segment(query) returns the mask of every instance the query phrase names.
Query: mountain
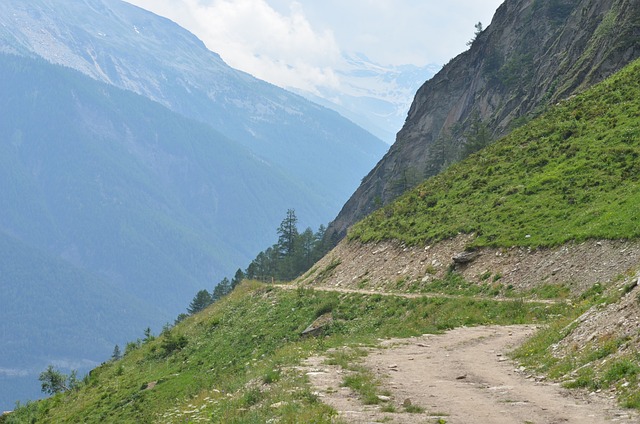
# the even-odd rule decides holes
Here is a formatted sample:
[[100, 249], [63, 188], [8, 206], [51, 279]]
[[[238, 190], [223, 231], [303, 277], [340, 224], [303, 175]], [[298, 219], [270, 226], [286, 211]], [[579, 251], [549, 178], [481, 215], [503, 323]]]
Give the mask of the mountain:
[[343, 237], [350, 226], [374, 210], [390, 202], [407, 189], [459, 159], [466, 149], [473, 149], [475, 142], [483, 144], [502, 136], [531, 119], [547, 106], [581, 91], [616, 71], [640, 55], [640, 4], [632, 0], [577, 1], [561, 0], [507, 0], [498, 9], [490, 25], [478, 35], [469, 49], [452, 60], [417, 92], [406, 121], [389, 151], [365, 178], [330, 226], [327, 234], [337, 239]]
[[139, 336], [142, 326], [155, 321], [165, 313], [159, 308], [131, 295], [124, 290], [53, 255], [38, 250], [4, 233], [0, 233], [0, 292], [3, 300], [0, 312], [0, 333], [2, 337], [0, 348], [0, 408], [7, 410], [12, 408], [16, 400], [35, 399], [41, 396], [37, 375], [51, 363], [66, 369], [76, 369], [83, 373], [97, 366], [112, 350], [116, 343], [122, 344]]
[[374, 62], [362, 54], [345, 55], [341, 63], [336, 66], [335, 72], [339, 82], [338, 87], [319, 87], [316, 93], [299, 91], [299, 94], [317, 103], [337, 111], [389, 144], [393, 143], [396, 134], [403, 125], [413, 98], [419, 87], [442, 67], [433, 63], [427, 66], [403, 65], [382, 65]]
[[[389, 146], [332, 111], [231, 68], [190, 33], [170, 21], [118, 0], [13, 0], [0, 2], [0, 182], [0, 235], [7, 238], [0, 254], [10, 258], [16, 245], [23, 254], [15, 261], [7, 261], [0, 273], [0, 291], [14, 301], [13, 307], [0, 309], [4, 339], [16, 347], [0, 355], [1, 395], [0, 406], [8, 410], [15, 400], [37, 395], [37, 374], [49, 362], [76, 366], [82, 372], [108, 356], [116, 343], [136, 338], [146, 326], [157, 329], [183, 312], [198, 289], [212, 289], [215, 284], [242, 267], [271, 242], [277, 226], [289, 207], [296, 210], [303, 225], [316, 226], [328, 222], [364, 175]], [[100, 319], [86, 311], [100, 311]], [[23, 282], [24, 269], [31, 269]]]
[[21, 55], [42, 57], [53, 63], [76, 69], [97, 80], [141, 94], [185, 116], [208, 124], [229, 138], [241, 143], [267, 162], [284, 170], [316, 193], [321, 201], [313, 205], [322, 219], [313, 223], [328, 222], [352, 192], [363, 177], [388, 148], [386, 144], [332, 111], [314, 104], [298, 96], [227, 66], [218, 55], [208, 50], [199, 39], [173, 22], [119, 0], [37, 0], [28, 2], [10, 0], [0, 3], [0, 51]]
[[[461, 404], [478, 395], [480, 402], [495, 401], [501, 418], [514, 418], [522, 406], [500, 407], [516, 398], [538, 403], [536, 393], [524, 389], [533, 385], [557, 401], [535, 405], [537, 422], [555, 416], [567, 421], [584, 422], [593, 418], [573, 419], [585, 409], [585, 390], [601, 416], [612, 414], [614, 397], [625, 408], [640, 410], [639, 377], [640, 336], [638, 332], [640, 251], [639, 173], [640, 165], [640, 60], [636, 60], [616, 74], [573, 98], [559, 103], [488, 147], [412, 189], [397, 200], [359, 223], [340, 245], [292, 284], [265, 284], [247, 280], [226, 297], [160, 335], [129, 350], [123, 358], [100, 365], [75, 389], [61, 392], [44, 401], [29, 404], [0, 419], [1, 424], [36, 422], [317, 422], [360, 422], [376, 414], [376, 421], [421, 422], [454, 415]], [[455, 355], [462, 344], [485, 351], [482, 367], [491, 362], [511, 377], [508, 389], [495, 375], [480, 379], [469, 358]], [[480, 337], [462, 342], [453, 335], [434, 335], [456, 328], [460, 331], [479, 331]], [[382, 367], [376, 359], [399, 346], [406, 348], [394, 363]], [[426, 368], [437, 371], [438, 378], [417, 385], [416, 370]], [[525, 338], [516, 336], [515, 324], [525, 324], [529, 340], [512, 352], [506, 352]], [[627, 423], [637, 422], [637, 413], [616, 410], [616, 420]], [[450, 402], [433, 407], [434, 394], [444, 386]], [[500, 331], [509, 341], [498, 350], [493, 342]], [[409, 386], [421, 393], [422, 402], [406, 395]], [[438, 349], [426, 351], [437, 339], [444, 338]], [[446, 370], [443, 358], [453, 356]], [[329, 403], [337, 394], [341, 402]]]
[[[144, 97], [95, 81], [75, 71], [35, 59], [0, 54], [0, 88], [3, 94], [0, 125], [0, 233], [7, 241], [0, 245], [3, 262], [0, 275], [0, 291], [10, 304], [0, 309], [4, 340], [11, 349], [0, 355], [0, 369], [18, 370], [36, 386], [35, 371], [46, 367], [45, 358], [55, 362], [76, 363], [86, 360], [96, 362], [107, 356], [116, 343], [133, 338], [148, 326], [158, 328], [184, 310], [195, 293], [202, 288], [212, 289], [220, 277], [231, 274], [272, 239], [267, 228], [274, 228], [289, 204], [297, 208], [301, 215], [319, 219], [311, 205], [320, 201], [314, 193], [205, 124], [185, 118]], [[15, 390], [10, 395], [24, 397]]]

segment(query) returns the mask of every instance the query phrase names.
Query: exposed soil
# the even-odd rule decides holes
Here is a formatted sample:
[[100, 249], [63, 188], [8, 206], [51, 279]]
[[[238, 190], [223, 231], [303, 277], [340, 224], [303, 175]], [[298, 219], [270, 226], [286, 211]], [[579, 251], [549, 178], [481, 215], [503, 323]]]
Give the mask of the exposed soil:
[[486, 281], [496, 281], [503, 285], [525, 290], [541, 284], [569, 284], [574, 293], [579, 293], [597, 283], [606, 283], [640, 265], [640, 243], [636, 241], [590, 241], [579, 244], [571, 244], [551, 249], [532, 249], [517, 247], [506, 249], [485, 248], [478, 250], [476, 259], [466, 265], [454, 265], [453, 258], [457, 253], [464, 252], [473, 236], [461, 235], [456, 238], [428, 246], [405, 247], [394, 242], [384, 242], [373, 244], [343, 241], [315, 266], [315, 271], [302, 278], [298, 282], [315, 286], [341, 287], [389, 291], [403, 288], [401, 283], [417, 282], [428, 284], [432, 279], [443, 277], [447, 270], [453, 267], [464, 276], [466, 280], [480, 282], [483, 276], [490, 276]]
[[[381, 348], [371, 349], [364, 363], [382, 380], [382, 387], [391, 393], [390, 399], [378, 405], [364, 405], [349, 388], [340, 387], [346, 372], [338, 367], [323, 364], [323, 358], [313, 357], [306, 362], [306, 372], [322, 400], [336, 409], [342, 419], [349, 423], [391, 422], [400, 423], [434, 423], [440, 418], [448, 424], [500, 424], [525, 423], [546, 424], [567, 423], [571, 424], [628, 423], [638, 423], [638, 418], [629, 411], [617, 409], [614, 400], [599, 394], [590, 394], [565, 390], [557, 384], [545, 382], [543, 377], [530, 376], [524, 368], [519, 368], [506, 357], [506, 353], [536, 331], [534, 326], [490, 326], [456, 329], [441, 335], [425, 335], [414, 338], [383, 341]], [[406, 405], [422, 408], [422, 412], [406, 413]], [[382, 412], [382, 408], [392, 404], [396, 412]]]

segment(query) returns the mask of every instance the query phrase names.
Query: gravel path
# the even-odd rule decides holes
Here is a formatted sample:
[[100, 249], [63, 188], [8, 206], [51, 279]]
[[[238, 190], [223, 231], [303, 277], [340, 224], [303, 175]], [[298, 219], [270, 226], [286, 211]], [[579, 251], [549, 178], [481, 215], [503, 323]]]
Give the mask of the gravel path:
[[[338, 367], [323, 365], [323, 358], [309, 358], [305, 369], [322, 400], [339, 411], [341, 418], [350, 423], [394, 422], [399, 423], [434, 423], [441, 419], [448, 424], [564, 424], [639, 423], [639, 418], [628, 411], [618, 409], [613, 400], [600, 395], [591, 395], [564, 389], [557, 385], [529, 375], [525, 370], [519, 369], [505, 355], [535, 332], [535, 326], [486, 326], [456, 329], [441, 335], [425, 335], [414, 338], [383, 341], [381, 348], [371, 349], [364, 364], [378, 375], [386, 389], [392, 393], [391, 401], [398, 413], [381, 412], [381, 406], [364, 406], [349, 389], [340, 387], [345, 372]], [[406, 413], [403, 406], [409, 403], [425, 409], [420, 413]]]

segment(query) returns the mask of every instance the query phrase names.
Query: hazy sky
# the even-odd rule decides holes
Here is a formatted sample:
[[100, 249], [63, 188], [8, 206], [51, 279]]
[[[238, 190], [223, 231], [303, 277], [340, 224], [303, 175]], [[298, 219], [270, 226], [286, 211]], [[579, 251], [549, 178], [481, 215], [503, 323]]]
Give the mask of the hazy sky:
[[341, 53], [363, 53], [377, 63], [387, 65], [445, 63], [466, 49], [466, 42], [473, 36], [475, 24], [480, 20], [486, 28], [497, 8], [504, 0], [126, 0], [131, 3], [173, 20], [199, 37], [211, 50], [220, 54], [229, 65], [280, 86], [310, 89], [318, 85], [337, 85], [333, 69], [340, 64]]

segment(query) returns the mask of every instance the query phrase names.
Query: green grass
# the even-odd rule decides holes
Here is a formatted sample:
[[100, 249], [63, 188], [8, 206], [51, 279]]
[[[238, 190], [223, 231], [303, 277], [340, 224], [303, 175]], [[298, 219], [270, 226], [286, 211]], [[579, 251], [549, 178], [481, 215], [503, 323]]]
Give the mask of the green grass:
[[552, 379], [563, 382], [564, 387], [584, 389], [591, 391], [614, 389], [622, 407], [640, 409], [640, 393], [638, 389], [640, 369], [640, 353], [627, 337], [618, 338], [606, 334], [582, 344], [565, 347], [567, 351], [561, 354], [554, 354], [554, 347], [575, 329], [578, 324], [577, 318], [590, 307], [613, 303], [626, 294], [622, 291], [611, 295], [604, 291], [601, 285], [596, 284], [579, 298], [575, 299], [573, 311], [543, 329], [513, 352], [513, 357], [532, 372], [546, 374]]
[[[374, 346], [380, 338], [413, 336], [437, 332], [464, 325], [546, 322], [551, 317], [568, 313], [568, 305], [525, 304], [517, 301], [499, 302], [492, 300], [429, 298], [406, 299], [401, 297], [329, 293], [309, 289], [279, 290], [257, 283], [244, 283], [230, 295], [200, 313], [186, 319], [168, 332], [131, 350], [119, 361], [106, 363], [93, 371], [79, 390], [65, 393], [20, 408], [8, 418], [7, 423], [43, 422], [128, 423], [176, 422], [261, 423], [274, 419], [284, 422], [335, 422], [335, 411], [318, 401], [304, 375], [294, 369], [305, 358], [315, 354], [327, 354], [330, 360], [342, 366], [353, 366], [364, 353], [362, 346]], [[329, 304], [334, 321], [322, 338], [302, 338], [300, 334]], [[378, 383], [360, 369], [348, 385], [360, 387], [364, 402], [377, 400]], [[178, 349], [166, 349], [167, 340], [187, 340]], [[339, 346], [341, 352], [344, 346], [351, 346], [345, 353], [329, 353]]]
[[397, 289], [405, 288], [408, 293], [442, 294], [459, 296], [523, 298], [530, 298], [552, 300], [568, 299], [571, 294], [571, 287], [567, 284], [544, 284], [525, 290], [516, 290], [513, 286], [500, 283], [499, 274], [492, 275], [489, 271], [479, 276], [479, 282], [474, 282], [466, 280], [463, 275], [458, 272], [453, 271], [449, 271], [441, 278], [435, 278], [428, 283], [424, 283], [419, 280], [413, 282], [396, 288]]
[[361, 367], [345, 377], [343, 383], [343, 387], [348, 387], [355, 391], [365, 405], [376, 405], [382, 402], [381, 401], [378, 396], [378, 391], [380, 384], [371, 371], [363, 367]]
[[627, 239], [640, 237], [640, 188], [638, 184], [640, 177], [640, 61], [636, 61], [614, 76], [582, 94], [550, 109], [538, 119], [514, 131], [508, 136], [415, 188], [393, 203], [382, 208], [354, 226], [348, 237], [365, 242], [396, 239], [410, 246], [445, 239], [461, 233], [476, 234], [472, 247], [550, 246], [589, 239]]

